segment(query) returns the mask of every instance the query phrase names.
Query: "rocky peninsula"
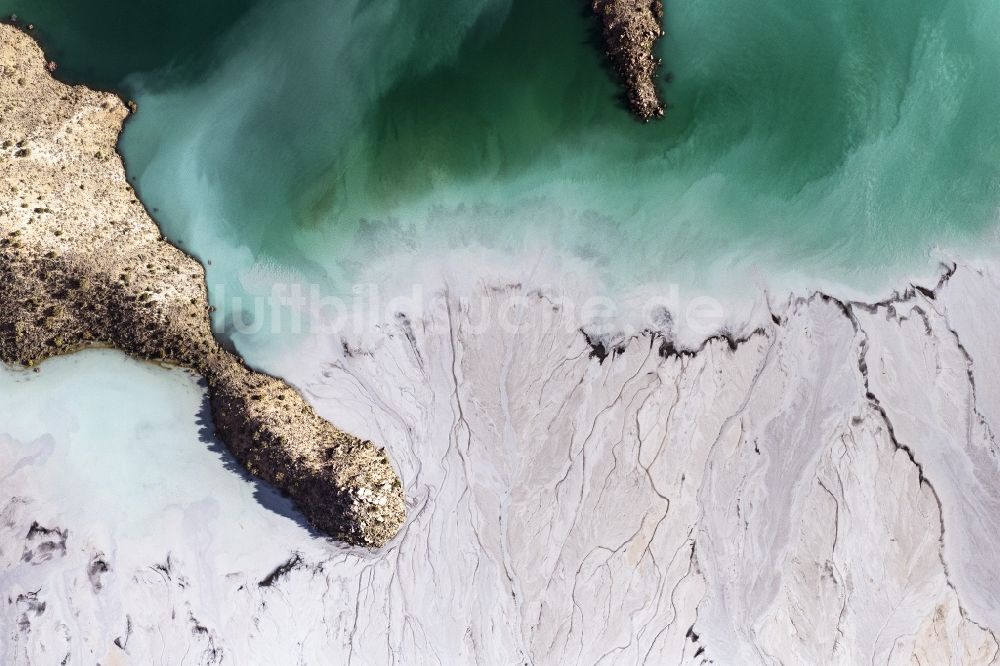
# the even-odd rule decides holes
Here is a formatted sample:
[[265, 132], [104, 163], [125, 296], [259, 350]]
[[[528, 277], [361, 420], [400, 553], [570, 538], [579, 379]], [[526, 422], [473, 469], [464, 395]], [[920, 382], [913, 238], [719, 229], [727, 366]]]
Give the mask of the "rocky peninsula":
[[664, 34], [662, 26], [664, 8], [662, 0], [592, 0], [592, 9], [601, 23], [606, 55], [620, 82], [624, 88], [630, 109], [637, 118], [644, 121], [662, 117], [665, 112], [665, 105], [658, 90], [656, 81], [661, 61], [653, 52], [655, 44]]
[[248, 368], [240, 358], [221, 347], [211, 331], [204, 269], [198, 262], [167, 242], [129, 184], [115, 144], [131, 106], [112, 93], [65, 85], [51, 77], [52, 66], [32, 38], [13, 25], [0, 24], [0, 293], [0, 361], [32, 367], [48, 358], [91, 347], [112, 347], [137, 358], [190, 368], [206, 378], [216, 433], [248, 471], [287, 493], [316, 529], [351, 544], [373, 547], [382, 546], [396, 534], [406, 517], [401, 482], [383, 450], [342, 431], [318, 416], [298, 391], [281, 380]]

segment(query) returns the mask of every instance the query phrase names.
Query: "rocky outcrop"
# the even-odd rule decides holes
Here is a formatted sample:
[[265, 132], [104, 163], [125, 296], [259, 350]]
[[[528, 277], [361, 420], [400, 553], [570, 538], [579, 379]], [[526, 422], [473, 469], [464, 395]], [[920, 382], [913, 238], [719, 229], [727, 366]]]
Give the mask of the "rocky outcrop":
[[632, 113], [641, 120], [646, 121], [664, 116], [665, 106], [657, 87], [657, 76], [661, 62], [653, 52], [657, 40], [663, 36], [662, 22], [664, 13], [662, 0], [592, 0], [592, 10], [601, 22], [606, 54], [623, 87]]
[[115, 144], [129, 109], [116, 95], [63, 84], [53, 79], [43, 53], [33, 40], [13, 26], [0, 25], [0, 361], [32, 366], [52, 356], [70, 353], [90, 346], [111, 346], [138, 358], [185, 366], [207, 377], [212, 412], [219, 436], [252, 473], [289, 493], [312, 524], [332, 536], [358, 545], [381, 546], [395, 535], [405, 518], [401, 483], [382, 449], [339, 430], [318, 416], [298, 392], [282, 381], [247, 368], [240, 358], [221, 348], [211, 332], [203, 267], [166, 241], [129, 185]]

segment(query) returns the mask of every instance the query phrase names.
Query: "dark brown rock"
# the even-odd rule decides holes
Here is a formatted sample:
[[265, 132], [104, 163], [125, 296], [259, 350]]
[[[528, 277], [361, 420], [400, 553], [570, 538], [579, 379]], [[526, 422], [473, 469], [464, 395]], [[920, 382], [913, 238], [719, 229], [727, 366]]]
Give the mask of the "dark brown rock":
[[665, 111], [665, 106], [657, 86], [657, 77], [661, 63], [654, 53], [655, 43], [662, 37], [663, 5], [662, 0], [592, 0], [592, 9], [601, 23], [606, 55], [624, 90], [631, 111], [638, 118], [644, 121], [662, 117]]
[[332, 536], [358, 545], [381, 546], [394, 536], [406, 518], [400, 479], [382, 450], [340, 430], [318, 416], [298, 392], [283, 381], [248, 368], [241, 359], [221, 348], [211, 331], [203, 268], [199, 263], [165, 241], [127, 181], [115, 146], [128, 109], [115, 95], [62, 84], [51, 77], [43, 53], [30, 37], [12, 26], [0, 25], [0, 188], [0, 361], [33, 367], [47, 358], [94, 346], [113, 347], [138, 358], [187, 367], [207, 377], [213, 419], [220, 437], [250, 472], [288, 493], [313, 525]]

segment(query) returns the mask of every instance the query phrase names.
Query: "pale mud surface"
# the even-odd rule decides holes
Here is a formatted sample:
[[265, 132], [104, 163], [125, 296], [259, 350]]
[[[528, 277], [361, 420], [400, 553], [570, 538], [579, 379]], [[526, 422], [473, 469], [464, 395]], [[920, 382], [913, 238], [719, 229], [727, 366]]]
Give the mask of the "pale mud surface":
[[[991, 664], [998, 661], [1000, 474], [993, 428], [1000, 418], [1000, 365], [993, 340], [1000, 323], [1000, 276], [994, 266], [943, 268], [941, 283], [907, 288], [880, 304], [851, 303], [818, 294], [787, 300], [742, 339], [710, 339], [696, 352], [677, 353], [659, 336], [638, 336], [599, 352], [552, 305], [559, 295], [530, 285], [481, 287], [483, 298], [463, 303], [445, 295], [420, 316], [403, 317], [362, 340], [332, 341], [315, 356], [300, 356], [292, 376], [323, 415], [362, 435], [388, 443], [413, 505], [399, 538], [378, 554], [319, 541], [272, 502], [216, 462], [211, 442], [198, 442], [195, 424], [155, 425], [158, 408], [137, 409], [108, 440], [122, 464], [141, 469], [145, 447], [116, 444], [132, 432], [175, 439], [176, 464], [199, 471], [189, 480], [173, 476], [169, 498], [152, 487], [110, 513], [100, 496], [101, 469], [84, 467], [66, 483], [66, 456], [87, 457], [102, 444], [87, 435], [96, 407], [65, 417], [16, 423], [3, 443], [2, 584], [8, 593], [0, 651], [9, 663], [75, 662], [186, 663], [441, 663]], [[0, 405], [4, 414], [47, 409], [71, 368], [52, 367], [39, 375], [5, 370]], [[197, 411], [199, 388], [170, 374], [183, 398], [178, 414]], [[115, 361], [108, 370], [126, 378], [140, 369]], [[502, 312], [510, 326], [480, 326]]]

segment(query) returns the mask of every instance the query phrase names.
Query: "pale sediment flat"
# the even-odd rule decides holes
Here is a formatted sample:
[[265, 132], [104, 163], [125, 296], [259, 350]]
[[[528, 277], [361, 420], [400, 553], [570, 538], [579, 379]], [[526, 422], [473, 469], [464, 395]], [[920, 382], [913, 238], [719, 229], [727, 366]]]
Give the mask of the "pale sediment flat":
[[[198, 410], [199, 387], [179, 372], [151, 377], [143, 365], [107, 357], [80, 373], [64, 358], [34, 374], [6, 369], [0, 375], [1, 413], [18, 414], [2, 443], [3, 477], [0, 516], [0, 583], [11, 599], [1, 607], [0, 653], [6, 663], [75, 662], [132, 663], [242, 663], [444, 663], [989, 664], [998, 662], [1000, 615], [1000, 466], [995, 439], [1000, 383], [993, 334], [1000, 326], [1000, 267], [961, 263], [919, 288], [907, 284], [880, 303], [851, 302], [814, 292], [788, 298], [739, 339], [711, 338], [694, 351], [678, 352], [656, 334], [635, 336], [598, 353], [578, 329], [588, 323], [555, 307], [559, 294], [530, 283], [480, 285], [480, 299], [444, 298], [361, 339], [330, 342], [322, 353], [300, 355], [295, 377], [319, 412], [358, 434], [386, 442], [406, 484], [410, 519], [388, 549], [376, 554], [319, 541], [263, 495], [271, 510], [254, 501], [252, 484], [224, 471], [188, 419], [170, 428], [155, 403], [129, 410], [106, 439], [116, 465], [137, 470], [140, 500], [118, 504], [111, 520], [100, 465], [83, 465], [69, 478], [67, 466], [101, 453], [97, 404], [70, 408], [62, 420], [50, 413], [73, 381], [108, 387], [105, 401], [124, 389], [107, 378], [151, 385], [150, 403], [160, 394], [182, 395], [177, 414]], [[169, 465], [192, 469], [193, 476], [149, 474], [143, 467], [157, 440], [177, 439]], [[502, 312], [509, 326], [481, 326]]]

